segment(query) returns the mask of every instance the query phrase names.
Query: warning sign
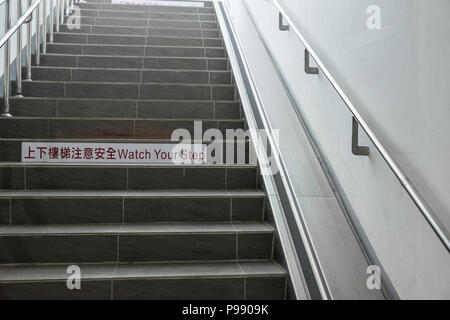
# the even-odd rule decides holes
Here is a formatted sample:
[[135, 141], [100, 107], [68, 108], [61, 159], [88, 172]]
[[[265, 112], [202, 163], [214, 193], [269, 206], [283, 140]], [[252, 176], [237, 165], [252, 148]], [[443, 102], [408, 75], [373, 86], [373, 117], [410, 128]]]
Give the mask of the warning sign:
[[119, 143], [95, 143], [49, 142], [22, 142], [22, 153], [21, 162], [54, 163], [140, 163], [195, 164], [202, 164], [206, 163], [207, 147], [205, 144], [147, 144], [141, 143], [135, 144]]

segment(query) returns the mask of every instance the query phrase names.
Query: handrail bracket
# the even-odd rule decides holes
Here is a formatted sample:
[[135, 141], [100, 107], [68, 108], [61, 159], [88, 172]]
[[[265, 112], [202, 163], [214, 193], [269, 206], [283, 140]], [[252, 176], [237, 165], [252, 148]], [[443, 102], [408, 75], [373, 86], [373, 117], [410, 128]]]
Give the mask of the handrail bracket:
[[305, 73], [310, 74], [317, 74], [319, 73], [319, 69], [316, 67], [310, 67], [310, 55], [308, 50], [306, 49], [305, 48], [304, 59], [304, 67]]
[[360, 146], [358, 145], [359, 141], [359, 124], [355, 117], [353, 115], [352, 120], [352, 143], [351, 145], [352, 153], [357, 156], [369, 156], [370, 152], [370, 150], [368, 146]]

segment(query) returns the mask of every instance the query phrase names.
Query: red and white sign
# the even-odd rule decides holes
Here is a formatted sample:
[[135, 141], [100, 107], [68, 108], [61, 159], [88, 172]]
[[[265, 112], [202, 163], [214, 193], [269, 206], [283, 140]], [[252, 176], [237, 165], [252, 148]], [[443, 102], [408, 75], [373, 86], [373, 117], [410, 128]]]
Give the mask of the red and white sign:
[[134, 144], [120, 143], [99, 143], [43, 142], [22, 142], [22, 153], [21, 162], [52, 163], [144, 163], [177, 164], [204, 164], [207, 160], [207, 148], [205, 144], [150, 144], [138, 143]]
[[202, 2], [186, 1], [169, 1], [147, 0], [112, 0], [111, 4], [116, 4], [137, 5], [141, 5], [162, 6], [169, 6], [190, 7], [204, 7], [204, 3]]

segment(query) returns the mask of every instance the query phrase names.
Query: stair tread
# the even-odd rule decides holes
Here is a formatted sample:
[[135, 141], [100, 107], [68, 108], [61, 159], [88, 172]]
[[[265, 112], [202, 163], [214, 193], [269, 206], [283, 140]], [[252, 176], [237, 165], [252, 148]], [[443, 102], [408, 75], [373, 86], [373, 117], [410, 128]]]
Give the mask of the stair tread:
[[[205, 277], [241, 277], [264, 276], [286, 276], [285, 270], [275, 263], [268, 261], [260, 261], [258, 262], [196, 262], [174, 263], [127, 264], [97, 264], [79, 265], [84, 280], [108, 279], [113, 279], [180, 278]], [[19, 266], [0, 266], [0, 282], [36, 281], [67, 280], [67, 265], [21, 265]]]
[[224, 198], [233, 197], [257, 198], [264, 197], [264, 193], [259, 190], [185, 190], [161, 190], [139, 191], [121, 191], [99, 190], [87, 191], [63, 190], [15, 191], [4, 190], [0, 194], [0, 198], [91, 198], [115, 198], [119, 197], [136, 198], [175, 198], [179, 197], [186, 198], [195, 198], [200, 197], [204, 198], [209, 197], [220, 197]]
[[270, 233], [274, 231], [273, 227], [264, 222], [235, 222], [231, 223], [149, 223], [127, 224], [78, 224], [56, 225], [6, 225], [0, 226], [0, 236], [21, 236], [44, 235], [68, 235], [79, 234], [89, 235], [93, 234], [97, 235], [100, 234], [104, 235], [111, 234], [173, 234], [226, 233]]

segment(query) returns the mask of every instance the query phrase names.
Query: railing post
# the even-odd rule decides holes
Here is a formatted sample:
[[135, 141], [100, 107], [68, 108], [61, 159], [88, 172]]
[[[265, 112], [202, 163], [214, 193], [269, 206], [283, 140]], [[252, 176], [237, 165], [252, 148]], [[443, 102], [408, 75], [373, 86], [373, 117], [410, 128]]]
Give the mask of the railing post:
[[[17, 30], [17, 40], [16, 67], [16, 92], [15, 96], [18, 97], [23, 97], [22, 94], [22, 37], [21, 28], [20, 26]], [[22, 14], [22, 7], [21, 0], [17, 0], [17, 20], [19, 20]]]
[[40, 46], [41, 42], [40, 35], [41, 31], [40, 24], [40, 9], [41, 5], [39, 4], [36, 9], [36, 44], [35, 61], [37, 66], [41, 65], [40, 64]]
[[[30, 19], [27, 26], [27, 73], [25, 82], [26, 81], [30, 81], [32, 80], [31, 76], [32, 60], [32, 20], [33, 14], [31, 14], [29, 18]], [[28, 0], [28, 9], [31, 5], [32, 0]]]
[[56, 32], [59, 32], [60, 18], [60, 0], [56, 0], [55, 12], [56, 16], [55, 18]]
[[50, 21], [49, 25], [50, 31], [50, 40], [49, 38], [50, 43], [53, 43], [54, 37], [53, 33], [54, 31], [54, 0], [51, 0], [50, 3]]
[[47, 43], [47, 0], [43, 0], [42, 7], [43, 14], [42, 27], [42, 53], [44, 54], [46, 53]]
[[60, 0], [61, 4], [60, 2], [60, 23], [61, 25], [64, 24], [64, 10], [65, 0]]
[[[3, 110], [0, 117], [11, 117], [11, 114], [9, 112], [10, 104], [9, 106], [10, 92], [10, 68], [9, 39], [4, 46], [4, 103]], [[9, 0], [5, 0], [4, 4], [5, 16], [5, 34], [7, 33], [10, 27], [10, 15]]]

